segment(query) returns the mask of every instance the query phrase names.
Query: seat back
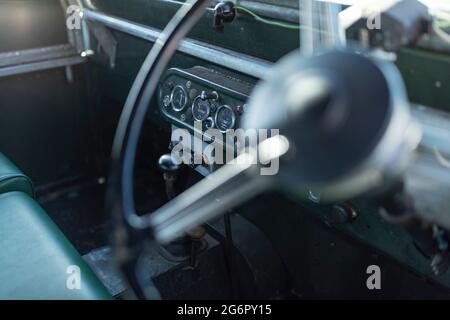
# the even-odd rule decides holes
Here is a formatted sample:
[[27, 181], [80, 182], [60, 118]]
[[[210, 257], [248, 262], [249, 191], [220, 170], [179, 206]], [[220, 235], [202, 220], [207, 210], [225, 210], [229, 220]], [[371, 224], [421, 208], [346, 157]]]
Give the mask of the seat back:
[[0, 195], [0, 299], [75, 300], [88, 300], [111, 299], [111, 296], [99, 280], [59, 229], [52, 221], [41, 207], [28, 195], [22, 192], [11, 192]]

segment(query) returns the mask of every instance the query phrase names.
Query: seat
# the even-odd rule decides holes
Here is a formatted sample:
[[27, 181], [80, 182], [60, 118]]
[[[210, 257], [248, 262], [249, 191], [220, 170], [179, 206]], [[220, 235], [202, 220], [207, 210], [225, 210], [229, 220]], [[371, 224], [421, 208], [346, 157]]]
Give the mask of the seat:
[[[8, 192], [0, 195], [0, 299], [41, 300], [90, 300], [111, 299], [111, 296], [82, 258], [42, 208], [27, 194], [23, 192]], [[79, 267], [80, 289], [73, 289], [73, 282], [67, 280], [73, 275], [73, 266]]]
[[18, 169], [7, 157], [0, 153], [0, 194], [12, 191], [21, 191], [27, 194], [31, 197], [34, 197], [34, 193], [33, 186], [31, 180]]

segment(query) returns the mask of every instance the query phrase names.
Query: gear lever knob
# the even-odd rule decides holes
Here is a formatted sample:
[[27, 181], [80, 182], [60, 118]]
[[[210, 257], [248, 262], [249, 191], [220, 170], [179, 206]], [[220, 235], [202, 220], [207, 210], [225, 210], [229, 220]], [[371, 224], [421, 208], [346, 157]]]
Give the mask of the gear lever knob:
[[175, 174], [180, 170], [180, 166], [172, 155], [168, 154], [165, 154], [159, 158], [158, 165], [159, 169], [164, 173], [167, 174], [172, 173], [170, 174]]
[[158, 163], [158, 168], [162, 171], [166, 186], [166, 194], [170, 200], [174, 198], [177, 194], [175, 186], [181, 167], [174, 158], [171, 154], [167, 154], [160, 157]]

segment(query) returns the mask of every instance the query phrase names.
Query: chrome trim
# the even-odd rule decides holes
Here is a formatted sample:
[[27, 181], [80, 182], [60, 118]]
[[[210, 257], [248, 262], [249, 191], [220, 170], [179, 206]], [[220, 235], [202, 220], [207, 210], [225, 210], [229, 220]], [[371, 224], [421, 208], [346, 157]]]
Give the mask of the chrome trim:
[[13, 66], [23, 64], [62, 58], [78, 55], [75, 49], [69, 44], [62, 44], [60, 45], [29, 49], [25, 50], [17, 51], [6, 52], [0, 53], [0, 68]]
[[[214, 118], [217, 129], [219, 129], [220, 132], [225, 133], [232, 129], [234, 129], [236, 122], [236, 116], [235, 112], [232, 108], [227, 105], [223, 105], [218, 108]], [[222, 108], [223, 110], [224, 108], [229, 109], [232, 113], [233, 117], [232, 124], [227, 130], [221, 130], [217, 124], [218, 124], [217, 118]]]
[[[76, 48], [77, 53], [85, 52], [91, 50], [90, 43], [90, 37], [87, 25], [85, 21], [82, 21], [80, 29], [67, 29], [67, 33], [69, 42], [74, 48]], [[81, 0], [60, 0], [60, 3], [63, 10], [64, 18], [66, 19], [68, 18], [68, 14], [67, 10], [69, 6], [75, 6], [79, 7], [82, 13], [83, 8], [83, 4]]]
[[[183, 86], [179, 85], [175, 86], [170, 95], [171, 106], [174, 111], [176, 112], [180, 112], [184, 110], [188, 104], [189, 100], [188, 92], [187, 91]], [[175, 90], [180, 89], [183, 91], [183, 92], [186, 98], [186, 102], [184, 104], [181, 108], [176, 108], [174, 105], [173, 99], [175, 91]]]
[[[269, 69], [273, 65], [271, 62], [240, 53], [235, 51], [223, 48], [203, 42], [187, 38], [180, 43], [178, 51], [183, 53], [212, 63], [256, 78], [265, 78]], [[115, 30], [152, 42], [156, 41], [161, 33], [161, 30], [132, 22], [124, 19], [114, 17], [95, 11], [84, 9], [83, 18], [89, 21], [97, 22]]]
[[73, 56], [75, 57], [64, 58], [32, 63], [17, 65], [8, 67], [0, 68], [0, 77], [3, 77], [15, 75], [27, 73], [52, 69], [61, 67], [65, 67], [83, 63], [86, 62], [86, 59], [79, 56]]

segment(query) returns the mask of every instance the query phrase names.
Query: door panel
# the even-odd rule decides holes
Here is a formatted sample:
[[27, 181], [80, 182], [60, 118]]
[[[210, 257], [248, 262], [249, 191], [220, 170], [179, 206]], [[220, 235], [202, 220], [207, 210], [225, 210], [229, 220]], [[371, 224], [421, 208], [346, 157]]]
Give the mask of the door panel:
[[[73, 81], [69, 82], [66, 77], [66, 71], [64, 67], [44, 71], [34, 72], [13, 76], [0, 77], [0, 152], [4, 153], [32, 178], [37, 186], [52, 183], [85, 173], [89, 165], [90, 130], [88, 112], [88, 103], [86, 91], [84, 65], [72, 66]], [[0, 52], [12, 52], [64, 44], [68, 42], [63, 10], [59, 0], [16, 0], [10, 1], [0, 0]]]

